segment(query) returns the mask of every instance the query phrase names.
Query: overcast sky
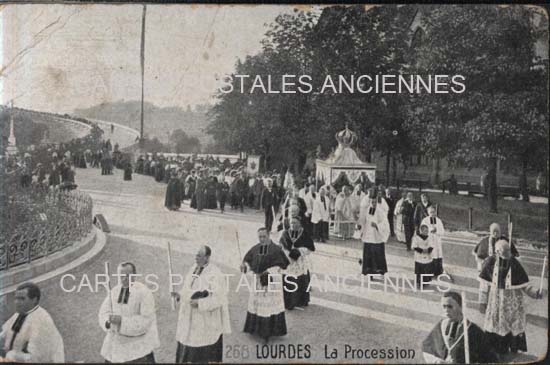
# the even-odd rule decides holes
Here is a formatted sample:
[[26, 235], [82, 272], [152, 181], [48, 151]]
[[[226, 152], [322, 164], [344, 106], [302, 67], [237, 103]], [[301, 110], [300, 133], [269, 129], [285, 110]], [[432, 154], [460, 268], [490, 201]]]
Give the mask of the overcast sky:
[[[14, 98], [16, 106], [54, 112], [69, 113], [75, 109], [96, 105], [102, 102], [140, 100], [140, 41], [142, 5], [93, 5], [7, 5], [1, 8], [3, 31], [3, 45], [0, 49], [2, 56], [2, 102], [6, 103]], [[243, 6], [169, 5], [147, 5], [145, 89], [145, 100], [162, 107], [192, 105], [209, 102], [218, 84], [215, 77], [233, 72], [236, 60], [258, 52], [261, 48], [260, 42], [267, 29], [266, 24], [272, 23], [278, 14], [292, 11], [292, 7], [279, 5]]]

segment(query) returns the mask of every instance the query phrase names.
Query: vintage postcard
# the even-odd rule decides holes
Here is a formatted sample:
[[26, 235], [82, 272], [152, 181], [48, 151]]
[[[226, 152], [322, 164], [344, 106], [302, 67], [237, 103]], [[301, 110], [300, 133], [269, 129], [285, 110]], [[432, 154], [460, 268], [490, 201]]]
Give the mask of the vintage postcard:
[[548, 70], [549, 8], [534, 5], [368, 4], [315, 5], [64, 2], [1, 2], [0, 7], [0, 215], [0, 358], [2, 362], [63, 363], [403, 363], [533, 363], [546, 358], [548, 350], [548, 207], [549, 153]]

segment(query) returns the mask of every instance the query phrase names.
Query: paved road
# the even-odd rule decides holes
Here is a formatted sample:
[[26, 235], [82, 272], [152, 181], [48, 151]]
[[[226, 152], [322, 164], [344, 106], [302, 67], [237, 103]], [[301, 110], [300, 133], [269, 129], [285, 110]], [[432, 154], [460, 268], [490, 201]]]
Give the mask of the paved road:
[[[67, 361], [102, 362], [99, 352], [104, 335], [97, 323], [97, 312], [105, 294], [102, 288], [96, 291], [81, 283], [95, 285], [94, 275], [104, 273], [104, 261], [110, 261], [112, 268], [125, 259], [135, 262], [140, 273], [158, 275], [160, 288], [155, 294], [159, 330], [162, 346], [156, 353], [158, 361], [173, 361], [175, 350], [176, 313], [170, 310], [169, 290], [166, 283], [167, 270], [166, 247], [170, 241], [174, 251], [174, 272], [184, 274], [193, 261], [193, 255], [201, 244], [209, 244], [213, 250], [212, 260], [228, 274], [238, 274], [239, 256], [235, 240], [235, 231], [239, 234], [242, 252], [256, 242], [256, 228], [262, 224], [262, 216], [254, 211], [236, 212], [229, 210], [225, 215], [215, 211], [194, 212], [186, 204], [177, 212], [168, 211], [163, 207], [165, 186], [146, 176], [134, 175], [134, 181], [124, 182], [120, 170], [109, 176], [101, 176], [98, 169], [78, 169], [76, 183], [93, 197], [95, 213], [104, 213], [112, 229], [103, 252], [79, 268], [69, 271], [77, 279], [65, 281], [66, 286], [82, 284], [80, 292], [64, 292], [60, 286], [60, 277], [45, 281], [41, 285], [44, 289], [44, 305], [52, 314], [65, 340]], [[339, 348], [339, 361], [376, 362], [372, 359], [344, 358], [345, 345], [362, 349], [412, 349], [415, 353], [413, 358], [396, 360], [402, 363], [421, 361], [420, 342], [440, 317], [438, 293], [418, 293], [403, 287], [383, 292], [380, 284], [373, 286], [369, 292], [360, 288], [360, 267], [357, 260], [361, 253], [358, 243], [335, 241], [328, 244], [319, 244], [313, 258], [313, 273], [319, 279], [312, 292], [312, 303], [303, 311], [287, 311], [288, 336], [270, 341], [272, 345], [289, 344], [311, 344], [311, 361], [325, 361], [325, 346]], [[236, 276], [230, 282], [231, 291], [229, 297], [232, 334], [225, 337], [225, 362], [259, 362], [256, 346], [262, 346], [256, 339], [241, 332], [246, 314], [247, 291], [236, 291], [238, 282]], [[446, 265], [455, 278], [454, 288], [465, 291], [470, 302], [477, 298], [476, 274], [471, 256], [471, 243], [461, 239], [451, 238], [445, 241]], [[542, 301], [526, 300], [529, 310], [527, 335], [530, 352], [517, 358], [524, 361], [542, 355], [546, 351], [548, 316], [547, 297]], [[400, 244], [390, 243], [387, 248], [389, 271], [411, 277], [414, 265], [410, 254]], [[539, 253], [523, 251], [522, 256], [532, 280], [537, 283], [535, 276], [540, 274], [541, 258]], [[482, 319], [472, 303], [467, 311], [468, 317], [482, 325]], [[248, 346], [249, 358], [232, 355], [237, 346]], [[347, 276], [346, 285], [335, 286], [337, 277]]]

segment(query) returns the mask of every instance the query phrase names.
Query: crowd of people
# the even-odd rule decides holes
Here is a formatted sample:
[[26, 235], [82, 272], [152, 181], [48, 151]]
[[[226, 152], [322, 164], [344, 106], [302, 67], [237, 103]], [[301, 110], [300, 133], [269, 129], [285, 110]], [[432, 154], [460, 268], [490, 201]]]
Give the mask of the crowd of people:
[[8, 156], [5, 168], [7, 174], [18, 178], [20, 187], [24, 188], [33, 186], [55, 189], [65, 189], [70, 190], [76, 188], [75, 180], [76, 168], [85, 168], [93, 163], [90, 151], [91, 146], [96, 144], [87, 138], [77, 138], [66, 143], [54, 144], [44, 144], [37, 147], [31, 146], [16, 154]]
[[[397, 200], [396, 192], [363, 179], [356, 184], [326, 184], [316, 179], [313, 173], [297, 180], [289, 171], [281, 174], [276, 171], [252, 175], [247, 174], [244, 161], [230, 162], [208, 157], [168, 158], [155, 154], [138, 157], [135, 171], [167, 184], [165, 204], [169, 210], [178, 210], [186, 199], [195, 210], [218, 209], [223, 213], [228, 200], [232, 209], [243, 211], [245, 206], [264, 213], [264, 226], [258, 229], [258, 243], [244, 254], [240, 268], [242, 273], [253, 277], [243, 330], [267, 342], [272, 337], [286, 335], [288, 331], [285, 314], [288, 310], [305, 310], [311, 300], [309, 293], [312, 268], [311, 255], [316, 251], [315, 242], [327, 242], [330, 234], [339, 239], [359, 239], [363, 244], [360, 274], [380, 277], [389, 272], [384, 248], [391, 235], [403, 243], [413, 256], [417, 287], [422, 288], [444, 272], [442, 238], [445, 232], [444, 224], [437, 214], [437, 207], [422, 193], [419, 202], [415, 202], [413, 192], [406, 192]], [[508, 352], [527, 351], [524, 294], [536, 299], [542, 298], [542, 292], [529, 285], [529, 278], [517, 257], [519, 253], [510, 239], [502, 234], [499, 225], [492, 224], [489, 236], [482, 239], [473, 251], [477, 261], [480, 281], [479, 301], [486, 318], [482, 328], [464, 319], [463, 298], [455, 292], [444, 293], [441, 302], [445, 318], [436, 325], [421, 345], [426, 362], [465, 362], [467, 355], [472, 362], [489, 362]], [[179, 290], [170, 292], [172, 300], [180, 305], [175, 342], [175, 362], [180, 363], [222, 362], [223, 357], [223, 336], [231, 332], [228, 307], [227, 289], [221, 269], [209, 261], [213, 253], [209, 246], [201, 246]], [[110, 289], [99, 311], [98, 323], [106, 334], [100, 354], [109, 362], [155, 362], [154, 352], [160, 345], [156, 320], [155, 297], [147, 286], [131, 278], [138, 271], [132, 262], [124, 262], [119, 265], [120, 284]], [[20, 361], [58, 361], [63, 359], [63, 343], [51, 318], [39, 305], [40, 291], [34, 284], [25, 284], [16, 291], [16, 301], [27, 304], [16, 305], [16, 313], [2, 327], [6, 357]], [[36, 326], [43, 326], [56, 335], [48, 338], [43, 332], [32, 330]], [[465, 356], [464, 331], [468, 331], [469, 345]], [[275, 230], [281, 232], [277, 243], [271, 241]], [[59, 152], [69, 162], [72, 155]], [[102, 151], [110, 152], [105, 140]], [[94, 163], [84, 155], [84, 164]], [[24, 349], [23, 343], [33, 344]]]
[[7, 175], [17, 176], [20, 187], [24, 188], [32, 185], [37, 187], [54, 189], [71, 190], [76, 188], [75, 177], [77, 168], [101, 168], [101, 175], [112, 175], [114, 166], [124, 170], [124, 180], [131, 180], [132, 166], [131, 157], [120, 150], [117, 143], [113, 146], [110, 140], [97, 140], [92, 142], [86, 138], [82, 139], [78, 138], [66, 143], [54, 144], [44, 144], [37, 147], [32, 146], [21, 153], [8, 156], [6, 167]]
[[200, 161], [191, 157], [179, 160], [153, 156], [147, 159], [139, 157], [136, 172], [154, 176], [156, 180], [167, 183], [165, 205], [168, 210], [180, 210], [183, 201], [188, 200], [190, 207], [199, 211], [206, 209], [219, 209], [222, 214], [225, 210], [225, 205], [228, 200], [232, 209], [242, 210], [246, 206], [264, 213], [264, 225], [268, 232], [289, 229], [291, 217], [297, 217], [306, 234], [317, 242], [326, 242], [329, 238], [329, 232], [341, 239], [361, 239], [364, 243], [363, 274], [384, 274], [387, 270], [382, 242], [386, 242], [390, 236], [405, 244], [408, 251], [414, 250], [415, 271], [419, 274], [438, 276], [444, 272], [441, 241], [445, 231], [443, 223], [437, 216], [436, 207], [429, 200], [427, 194], [421, 194], [419, 203], [415, 202], [413, 192], [404, 193], [400, 199], [396, 198], [397, 191], [365, 181], [354, 184], [326, 184], [316, 179], [312, 174], [298, 182], [290, 172], [281, 174], [276, 171], [264, 174], [248, 174], [243, 170], [244, 162], [232, 164], [227, 160], [223, 163], [211, 157]]

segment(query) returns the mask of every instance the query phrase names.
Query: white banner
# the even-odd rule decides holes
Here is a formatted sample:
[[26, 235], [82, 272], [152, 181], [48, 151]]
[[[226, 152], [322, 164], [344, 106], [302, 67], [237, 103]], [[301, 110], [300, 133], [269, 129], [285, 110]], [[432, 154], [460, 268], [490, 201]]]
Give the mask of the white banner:
[[253, 155], [249, 155], [247, 159], [247, 172], [249, 175], [253, 175], [258, 174], [259, 170], [260, 160], [260, 156]]

